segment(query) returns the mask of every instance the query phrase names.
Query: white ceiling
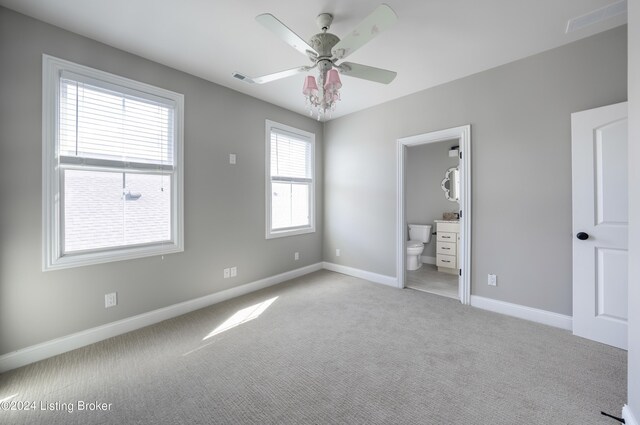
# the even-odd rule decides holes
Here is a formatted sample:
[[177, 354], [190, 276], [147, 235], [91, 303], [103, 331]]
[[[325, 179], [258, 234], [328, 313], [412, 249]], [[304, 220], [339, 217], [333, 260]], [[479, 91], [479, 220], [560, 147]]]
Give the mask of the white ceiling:
[[[381, 0], [306, 0], [0, 0], [1, 5], [71, 31], [300, 113], [305, 113], [301, 91], [304, 74], [264, 85], [248, 84], [232, 78], [233, 71], [255, 76], [310, 64], [307, 58], [287, 45], [253, 19], [258, 13], [272, 13], [306, 41], [318, 31], [314, 17], [323, 12], [334, 14], [334, 21], [329, 32], [343, 37], [380, 4]], [[399, 16], [396, 25], [350, 56], [349, 61], [397, 71], [398, 77], [388, 86], [343, 76], [342, 99], [333, 116], [338, 117], [562, 45], [626, 23], [626, 13], [569, 34], [564, 34], [568, 20], [615, 2], [608, 0], [386, 0]]]

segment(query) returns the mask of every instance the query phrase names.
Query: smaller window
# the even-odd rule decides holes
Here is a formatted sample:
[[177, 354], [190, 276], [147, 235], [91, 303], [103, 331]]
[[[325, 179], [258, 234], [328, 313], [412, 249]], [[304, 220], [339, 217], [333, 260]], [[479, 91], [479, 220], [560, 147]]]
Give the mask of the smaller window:
[[266, 239], [315, 232], [315, 178], [314, 173], [315, 135], [311, 133], [266, 120]]

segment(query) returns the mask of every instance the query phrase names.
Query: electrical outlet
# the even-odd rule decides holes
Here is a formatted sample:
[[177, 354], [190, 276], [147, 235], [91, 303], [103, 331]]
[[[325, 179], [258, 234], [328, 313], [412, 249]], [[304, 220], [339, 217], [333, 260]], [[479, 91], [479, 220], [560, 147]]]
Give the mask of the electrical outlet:
[[494, 274], [488, 274], [488, 285], [491, 286], [497, 286], [497, 276]]
[[336, 256], [339, 257], [340, 257], [341, 253], [341, 251], [338, 247], [336, 250]]
[[236, 164], [237, 157], [235, 153], [231, 153], [230, 155], [229, 153], [229, 164], [234, 165]]
[[230, 269], [230, 276], [232, 277], [236, 277], [237, 275], [237, 267], [235, 266], [231, 268]]
[[117, 305], [117, 294], [118, 293], [115, 292], [111, 293], [105, 294], [105, 308], [109, 308], [113, 307]]
[[300, 256], [299, 257], [299, 252], [295, 252], [294, 255], [294, 260], [297, 261], [299, 260]]
[[230, 277], [230, 270], [229, 268], [225, 268], [223, 272], [223, 276], [225, 279]]

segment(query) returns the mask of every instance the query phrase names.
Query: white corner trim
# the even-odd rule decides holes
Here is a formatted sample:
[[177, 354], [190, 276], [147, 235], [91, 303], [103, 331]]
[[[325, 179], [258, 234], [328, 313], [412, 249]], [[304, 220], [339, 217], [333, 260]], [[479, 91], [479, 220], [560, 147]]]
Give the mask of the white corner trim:
[[319, 270], [323, 269], [323, 263], [316, 263], [311, 265], [286, 272], [198, 298], [179, 303], [89, 329], [38, 344], [5, 354], [0, 357], [0, 373], [1, 373], [97, 342], [132, 331], [169, 319], [243, 295]]
[[434, 265], [436, 264], [436, 257], [425, 256], [421, 256], [422, 263]]
[[392, 286], [397, 288], [397, 279], [394, 277], [375, 273], [329, 262], [323, 262], [322, 266], [324, 269], [348, 275], [356, 277], [376, 283]]
[[490, 311], [515, 317], [555, 327], [571, 331], [572, 329], [572, 317], [552, 312], [497, 300], [474, 295], [471, 295], [471, 306]]
[[640, 425], [640, 424], [634, 415], [631, 409], [626, 403], [623, 407], [622, 412], [622, 417], [625, 421], [625, 425]]

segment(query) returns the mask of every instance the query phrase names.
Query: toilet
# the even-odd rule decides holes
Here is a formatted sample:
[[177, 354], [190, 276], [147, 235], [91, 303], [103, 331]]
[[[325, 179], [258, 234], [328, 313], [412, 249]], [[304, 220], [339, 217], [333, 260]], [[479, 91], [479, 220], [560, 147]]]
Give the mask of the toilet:
[[409, 240], [406, 244], [407, 253], [406, 257], [407, 265], [407, 270], [411, 271], [419, 269], [422, 265], [421, 255], [424, 249], [424, 244], [430, 242], [432, 225], [413, 224], [409, 224]]

